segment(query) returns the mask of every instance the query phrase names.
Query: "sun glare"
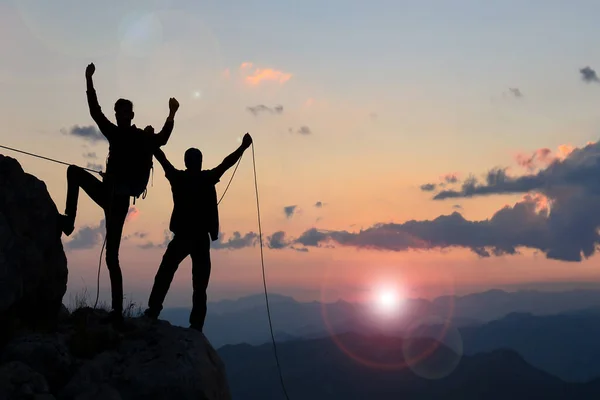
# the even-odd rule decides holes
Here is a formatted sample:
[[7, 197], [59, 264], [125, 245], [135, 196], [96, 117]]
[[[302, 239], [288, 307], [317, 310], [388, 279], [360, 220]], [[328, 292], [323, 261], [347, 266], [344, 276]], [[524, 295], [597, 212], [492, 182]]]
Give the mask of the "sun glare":
[[402, 299], [398, 291], [391, 288], [382, 288], [377, 291], [375, 299], [375, 305], [378, 311], [386, 314], [393, 313], [398, 310], [402, 302]]

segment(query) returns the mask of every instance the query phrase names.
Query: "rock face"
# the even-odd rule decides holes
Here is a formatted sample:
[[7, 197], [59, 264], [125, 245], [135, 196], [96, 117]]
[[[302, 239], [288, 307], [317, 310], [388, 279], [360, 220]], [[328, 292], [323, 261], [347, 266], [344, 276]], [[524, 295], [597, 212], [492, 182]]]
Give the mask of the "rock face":
[[20, 324], [28, 326], [51, 322], [60, 309], [67, 285], [67, 263], [58, 226], [58, 211], [48, 192], [44, 183], [35, 177], [24, 172], [20, 165], [15, 159], [0, 155], [0, 326], [11, 326], [17, 319]]
[[5, 346], [0, 353], [0, 398], [9, 400], [22, 398], [21, 396], [46, 396], [59, 400], [97, 400], [104, 399], [127, 400], [168, 399], [227, 400], [231, 399], [223, 362], [203, 334], [191, 329], [172, 326], [167, 321], [152, 321], [143, 317], [126, 319], [126, 330], [117, 332], [111, 325], [102, 323], [101, 319], [107, 315], [107, 311], [84, 308], [76, 311], [60, 323], [56, 332], [46, 333], [31, 333], [16, 337]]
[[[23, 171], [19, 164], [13, 159], [0, 155], [0, 336], [5, 336], [0, 343], [0, 400], [30, 399], [39, 400], [157, 400], [168, 399], [227, 400], [231, 399], [223, 363], [214, 349], [202, 333], [194, 330], [172, 326], [167, 322], [149, 320], [143, 317], [125, 319], [125, 329], [116, 330], [109, 324], [102, 323], [107, 311], [84, 308], [69, 313], [62, 304], [67, 282], [67, 264], [57, 224], [58, 212], [47, 191], [44, 183]], [[52, 323], [40, 325], [33, 322], [43, 320], [47, 315]]]

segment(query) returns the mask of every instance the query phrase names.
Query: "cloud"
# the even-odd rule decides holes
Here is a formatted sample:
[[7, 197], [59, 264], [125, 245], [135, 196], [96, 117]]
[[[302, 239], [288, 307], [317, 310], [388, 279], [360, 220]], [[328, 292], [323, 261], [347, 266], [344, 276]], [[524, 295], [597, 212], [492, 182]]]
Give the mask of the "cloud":
[[282, 249], [288, 247], [290, 243], [285, 240], [285, 236], [286, 236], [285, 232], [281, 231], [279, 231], [272, 234], [272, 235], [267, 238], [267, 246], [272, 249]]
[[134, 238], [144, 239], [145, 238], [149, 235], [148, 234], [147, 232], [135, 232], [131, 234], [123, 237], [122, 241], [130, 240]]
[[579, 70], [580, 74], [581, 74], [582, 80], [588, 83], [594, 82], [598, 82], [599, 80], [595, 70], [594, 70], [588, 66], [585, 67]]
[[295, 130], [293, 128], [289, 128], [288, 131], [291, 133], [297, 133], [303, 135], [309, 135], [313, 132], [311, 130], [308, 126], [303, 125], [305, 126], [301, 126], [299, 129]]
[[[582, 148], [565, 147], [546, 168], [536, 173], [515, 177], [508, 176], [505, 168], [493, 168], [487, 175], [485, 183], [480, 183], [472, 176], [465, 180], [462, 190], [439, 192], [436, 198], [459, 198], [498, 194], [521, 193], [523, 198], [512, 205], [504, 206], [487, 219], [471, 221], [466, 219], [458, 212], [440, 216], [432, 220], [414, 220], [401, 223], [378, 223], [360, 231], [309, 229], [296, 238], [286, 239], [285, 234], [280, 232], [273, 236], [277, 249], [287, 245], [291, 250], [296, 245], [302, 245], [306, 248], [340, 246], [387, 251], [396, 251], [442, 249], [457, 247], [469, 249], [480, 257], [487, 257], [518, 254], [520, 248], [528, 248], [545, 254], [546, 258], [565, 261], [578, 262], [593, 255], [600, 246], [600, 153], [600, 143], [590, 143]], [[455, 204], [453, 208], [461, 208]]]
[[515, 97], [518, 98], [522, 98], [523, 96], [523, 95], [519, 88], [509, 88], [510, 93]]
[[283, 208], [285, 214], [287, 218], [291, 218], [294, 214], [297, 208], [297, 205], [290, 205]]
[[442, 180], [446, 183], [447, 183], [451, 184], [456, 183], [459, 181], [458, 174], [456, 173], [449, 173], [441, 177]]
[[133, 205], [129, 207], [128, 212], [126, 217], [126, 221], [133, 221], [137, 219], [139, 215], [140, 211]]
[[287, 73], [276, 69], [270, 68], [254, 68], [254, 71], [249, 72], [254, 66], [254, 64], [250, 62], [245, 62], [240, 65], [240, 69], [244, 72], [249, 74], [245, 76], [245, 82], [252, 86], [256, 86], [262, 83], [267, 81], [276, 82], [282, 84], [288, 81], [292, 77], [292, 73]]
[[83, 153], [83, 157], [87, 159], [97, 159], [97, 156], [95, 152], [93, 152]]
[[253, 232], [249, 232], [242, 236], [240, 232], [236, 231], [227, 241], [223, 241], [224, 235], [220, 233], [218, 241], [211, 242], [211, 247], [215, 249], [231, 249], [229, 250], [241, 249], [247, 247], [255, 246], [258, 241], [258, 234]]
[[[573, 261], [580, 261], [583, 257], [587, 258], [594, 254], [597, 246], [600, 242], [598, 230], [600, 226], [600, 154], [600, 143], [589, 143], [581, 149], [568, 145], [559, 146], [559, 150], [547, 167], [536, 172], [520, 176], [508, 176], [505, 169], [496, 168], [489, 171], [485, 182], [481, 183], [473, 177], [468, 178], [459, 191], [447, 190], [435, 195], [434, 200], [520, 193], [536, 197], [536, 204], [541, 204], [542, 209], [548, 208], [549, 212], [543, 218], [522, 214], [522, 221], [515, 220], [515, 224], [522, 225], [522, 229], [527, 229], [525, 225], [534, 220], [538, 220], [536, 230], [538, 245], [533, 245], [534, 239], [522, 240], [524, 246], [534, 248], [543, 252], [550, 258]], [[507, 214], [516, 212], [502, 211]]]
[[523, 167], [531, 171], [535, 170], [540, 164], [546, 166], [550, 164], [554, 159], [552, 156], [552, 150], [548, 148], [540, 148], [535, 151], [531, 154], [527, 155], [522, 153], [517, 154], [515, 158], [519, 166]]
[[106, 139], [96, 127], [92, 125], [84, 126], [75, 125], [70, 128], [65, 128], [61, 129], [61, 133], [68, 135], [76, 136], [92, 143], [95, 143], [99, 141], [106, 141]]
[[104, 166], [100, 164], [88, 162], [86, 165], [86, 168], [91, 169], [97, 171], [103, 171], [103, 168]]
[[434, 191], [436, 188], [436, 184], [431, 183], [427, 183], [420, 186], [420, 189], [423, 191], [428, 191], [426, 192]]
[[73, 238], [64, 245], [67, 250], [80, 250], [93, 248], [104, 241], [105, 229], [105, 221], [103, 218], [97, 226], [84, 226], [74, 233]]
[[281, 105], [277, 105], [272, 108], [261, 104], [251, 107], [249, 106], [245, 109], [250, 112], [255, 116], [257, 116], [261, 113], [266, 112], [272, 114], [282, 114], [283, 110], [283, 106]]
[[[173, 238], [173, 233], [168, 230], [164, 230], [163, 233], [163, 241], [160, 243], [156, 243], [149, 241], [145, 243], [141, 244], [138, 245], [139, 248], [146, 249], [159, 249], [157, 248], [163, 249], [167, 247], [170, 242]], [[148, 235], [144, 235], [144, 239], [146, 236]]]
[[461, 206], [462, 205], [456, 204], [452, 206], [454, 209], [463, 209], [463, 207]]

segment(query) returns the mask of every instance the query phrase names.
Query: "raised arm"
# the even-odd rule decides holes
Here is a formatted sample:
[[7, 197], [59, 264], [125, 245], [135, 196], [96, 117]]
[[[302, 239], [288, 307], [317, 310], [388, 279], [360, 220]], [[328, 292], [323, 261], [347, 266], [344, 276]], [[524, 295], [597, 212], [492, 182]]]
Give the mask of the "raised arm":
[[168, 118], [167, 118], [163, 127], [160, 132], [156, 134], [156, 143], [158, 147], [166, 145], [168, 141], [173, 130], [174, 124], [174, 118], [177, 111], [179, 107], [178, 101], [174, 98], [169, 98], [169, 108], [170, 110]]
[[239, 148], [229, 155], [223, 160], [221, 164], [212, 170], [216, 175], [216, 179], [220, 179], [225, 172], [234, 165], [240, 159], [244, 152], [252, 143], [252, 139], [250, 135], [246, 133], [243, 138], [242, 143]]
[[87, 90], [86, 90], [89, 109], [91, 117], [93, 118], [102, 134], [109, 140], [111, 140], [111, 133], [114, 131], [115, 125], [107, 119], [103, 113], [99, 104], [94, 86], [92, 77], [95, 71], [95, 65], [92, 63], [87, 66], [85, 75], [86, 75]]
[[163, 168], [167, 177], [169, 177], [172, 173], [176, 171], [176, 169], [167, 159], [163, 151], [159, 148], [157, 148], [154, 152], [154, 156], [159, 162]]

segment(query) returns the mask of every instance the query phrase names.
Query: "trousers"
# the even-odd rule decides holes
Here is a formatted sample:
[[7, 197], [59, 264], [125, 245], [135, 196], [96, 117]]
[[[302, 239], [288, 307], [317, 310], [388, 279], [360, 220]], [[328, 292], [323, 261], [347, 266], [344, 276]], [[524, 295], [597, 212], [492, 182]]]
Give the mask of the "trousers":
[[67, 177], [68, 185], [65, 214], [74, 220], [76, 216], [80, 188], [97, 204], [104, 210], [106, 233], [106, 262], [109, 273], [111, 285], [112, 309], [117, 312], [123, 312], [123, 282], [119, 259], [119, 251], [124, 224], [128, 213], [130, 202], [130, 196], [116, 193], [112, 183], [105, 181], [101, 181], [90, 173], [77, 166], [69, 166], [67, 170]]
[[205, 321], [207, 309], [207, 289], [211, 273], [210, 240], [207, 232], [200, 235], [186, 234], [176, 234], [167, 247], [156, 275], [148, 304], [149, 312], [158, 316], [163, 308], [163, 303], [179, 265], [190, 254], [192, 261], [192, 284], [193, 290], [192, 309], [189, 319], [190, 326], [202, 329]]

